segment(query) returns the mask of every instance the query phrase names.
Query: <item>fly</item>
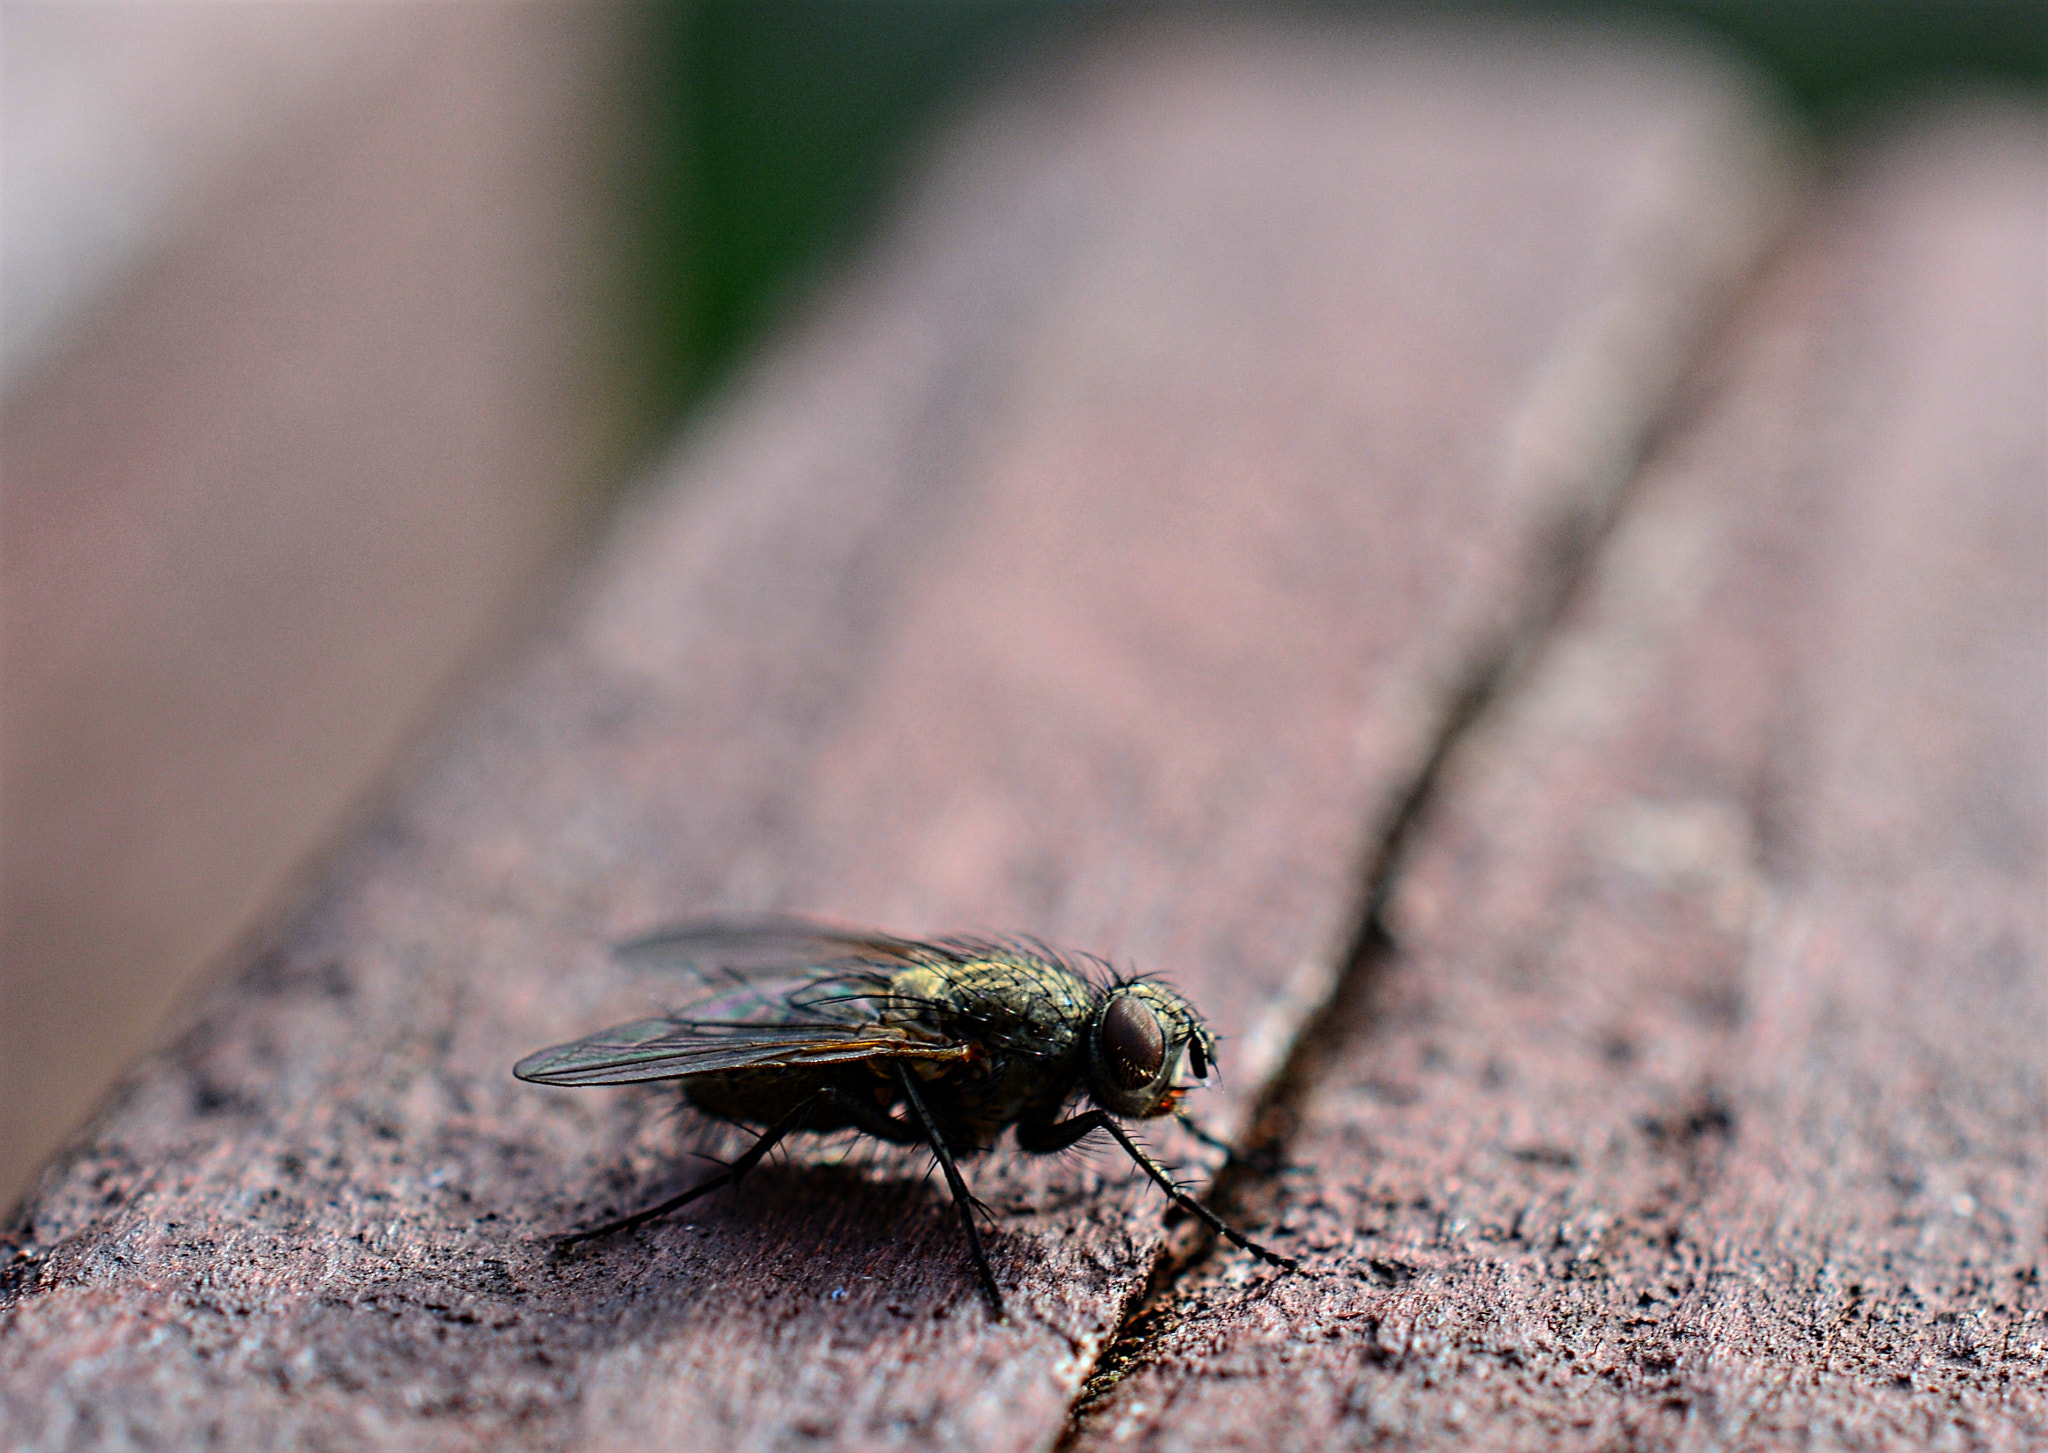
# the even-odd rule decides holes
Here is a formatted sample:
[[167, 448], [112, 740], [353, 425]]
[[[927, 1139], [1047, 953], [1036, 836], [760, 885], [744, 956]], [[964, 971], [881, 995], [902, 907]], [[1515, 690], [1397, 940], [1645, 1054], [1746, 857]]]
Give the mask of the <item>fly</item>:
[[513, 1070], [520, 1080], [559, 1086], [611, 1085], [677, 1079], [690, 1103], [714, 1116], [761, 1130], [758, 1139], [718, 1175], [634, 1214], [559, 1238], [558, 1249], [639, 1226], [742, 1178], [791, 1132], [857, 1131], [889, 1143], [930, 1148], [952, 1192], [979, 1281], [999, 1321], [1005, 1316], [1002, 1295], [983, 1248], [957, 1158], [989, 1150], [1006, 1128], [1027, 1153], [1057, 1153], [1099, 1130], [1110, 1135], [1175, 1205], [1263, 1261], [1293, 1271], [1299, 1264], [1245, 1237], [1189, 1194], [1120, 1122], [1175, 1117], [1212, 1144], [1180, 1107], [1187, 1089], [1207, 1081], [1215, 1061], [1215, 1038], [1189, 1001], [1150, 979], [1114, 977], [1100, 960], [1073, 960], [1034, 942], [965, 938], [918, 941], [776, 919], [688, 924], [623, 944], [617, 952], [631, 962], [690, 971], [706, 985], [705, 995], [668, 1015], [622, 1025], [526, 1057]]

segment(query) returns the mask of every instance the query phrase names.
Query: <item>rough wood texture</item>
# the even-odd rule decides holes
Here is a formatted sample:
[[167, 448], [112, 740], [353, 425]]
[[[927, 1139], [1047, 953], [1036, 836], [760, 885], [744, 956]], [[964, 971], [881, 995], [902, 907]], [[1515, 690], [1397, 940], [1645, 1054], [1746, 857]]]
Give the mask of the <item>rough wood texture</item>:
[[780, 906], [918, 930], [1013, 927], [1168, 972], [1216, 1018], [1241, 1106], [1352, 931], [1358, 865], [1425, 758], [1453, 685], [1546, 587], [1557, 538], [1601, 507], [1718, 302], [1755, 259], [1781, 177], [1747, 95], [1727, 77], [1654, 52], [1341, 34], [1134, 41], [1052, 79], [965, 137], [883, 256], [712, 418], [660, 488], [634, 506], [561, 619], [458, 726], [189, 1035], [147, 1065], [45, 1180], [18, 1230], [0, 1332], [0, 1438], [43, 1446], [201, 1441], [368, 1446], [766, 1447], [798, 1440], [1044, 1448], [1152, 1262], [1161, 1207], [1110, 1161], [987, 1162], [973, 1178], [1001, 1216], [991, 1249], [1017, 1317], [991, 1326], [922, 1162], [803, 1156], [693, 1213], [555, 1266], [545, 1237], [690, 1176], [679, 1149], [709, 1138], [660, 1093], [544, 1092], [508, 1079], [519, 1053], [658, 1005], [674, 986], [629, 976], [603, 952], [613, 937], [683, 913]]
[[1696, 421], [1661, 454], [1567, 627], [1485, 730], [1468, 740], [1393, 901], [1396, 935], [1346, 1061], [1309, 1099], [1275, 1207], [1285, 1240], [1312, 1245], [1323, 1278], [1276, 1281], [1225, 1261], [1156, 1316], [1136, 1369], [1084, 1418], [1078, 1447], [2042, 1447], [2048, 1433], [2048, 768], [2048, 341], [2043, 334], [2048, 175], [2038, 117], [1949, 117], [1858, 161], [1750, 307]]

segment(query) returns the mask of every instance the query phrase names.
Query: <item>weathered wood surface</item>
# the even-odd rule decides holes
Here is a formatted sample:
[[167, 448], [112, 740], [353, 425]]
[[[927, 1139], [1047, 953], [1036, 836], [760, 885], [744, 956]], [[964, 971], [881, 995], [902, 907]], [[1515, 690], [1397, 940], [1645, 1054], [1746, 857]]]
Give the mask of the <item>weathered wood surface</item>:
[[2038, 116], [1947, 117], [1856, 162], [1748, 307], [1693, 423], [1661, 449], [1591, 583], [1522, 686], [1463, 748], [1392, 899], [1398, 949], [1382, 960], [1344, 1061], [1307, 1099], [1272, 1215], [1325, 1276], [1271, 1283], [1227, 1261], [1183, 1285], [1124, 1378], [1086, 1414], [1077, 1447], [2042, 1447], [2048, 1438], [2048, 595], [2047, 149]]
[[1012, 927], [1172, 974], [1226, 1034], [1227, 1117], [1252, 1097], [1355, 930], [1361, 869], [1428, 756], [1458, 686], [1555, 584], [1559, 544], [1603, 508], [1707, 322], [1753, 262], [1782, 191], [1767, 121], [1734, 79], [1656, 51], [1336, 33], [1287, 36], [1150, 35], [1053, 76], [964, 135], [880, 256], [748, 379], [620, 525], [580, 591], [180, 1041], [142, 1067], [26, 1206], [0, 1312], [0, 1440], [35, 1446], [178, 1443], [733, 1448], [799, 1441], [1045, 1448], [1153, 1262], [1161, 1206], [1109, 1161], [992, 1159], [973, 1178], [1002, 1219], [991, 1250], [1016, 1316], [995, 1327], [975, 1294], [951, 1215], [913, 1160], [835, 1166], [811, 1155], [566, 1266], [547, 1260], [547, 1236], [693, 1175], [681, 1148], [717, 1139], [675, 1115], [669, 1093], [539, 1091], [508, 1078], [521, 1052], [645, 1010], [674, 991], [606, 959], [608, 940], [679, 914], [776, 906], [917, 931]]

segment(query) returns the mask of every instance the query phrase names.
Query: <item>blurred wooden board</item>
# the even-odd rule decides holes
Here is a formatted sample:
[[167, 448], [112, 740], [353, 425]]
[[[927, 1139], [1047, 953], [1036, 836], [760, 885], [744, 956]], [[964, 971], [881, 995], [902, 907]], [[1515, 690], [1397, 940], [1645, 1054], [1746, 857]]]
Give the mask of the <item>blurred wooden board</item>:
[[1325, 1275], [1278, 1281], [1229, 1261], [1183, 1291], [1135, 1370], [1087, 1413], [1076, 1447], [1855, 1447], [2041, 1447], [2048, 1434], [2048, 729], [2047, 148], [2038, 116], [1945, 116], [1856, 160], [1747, 309], [1693, 423], [1663, 448], [1566, 627], [1482, 734], [1470, 740], [1393, 900], [1397, 938], [1345, 1064], [1312, 1095], [1274, 1214]]
[[[620, 448], [622, 338], [601, 297], [624, 249], [618, 217], [596, 193], [597, 160], [615, 150], [616, 92], [631, 18], [612, 6], [332, 6], [87, 3], [6, 11], [9, 269], [20, 247], [67, 260], [9, 273], [9, 308], [21, 302], [48, 356], [0, 400], [0, 1107], [0, 1204], [10, 1205], [194, 989], [385, 771], [484, 640], [502, 641], [538, 573], [589, 533], [594, 476]], [[94, 305], [35, 316], [53, 271]]]
[[878, 257], [755, 369], [633, 507], [558, 618], [454, 727], [184, 1039], [141, 1067], [25, 1208], [0, 1319], [0, 1428], [9, 1441], [447, 1446], [748, 1447], [792, 1441], [1044, 1448], [1151, 1265], [1162, 1207], [1109, 1160], [992, 1158], [971, 1177], [1002, 1218], [991, 1250], [1017, 1315], [995, 1327], [975, 1295], [950, 1212], [914, 1159], [838, 1165], [814, 1153], [566, 1267], [547, 1261], [547, 1237], [693, 1175], [671, 1092], [545, 1092], [508, 1078], [521, 1052], [643, 1012], [674, 991], [607, 959], [610, 939], [685, 914], [784, 907], [913, 932], [1013, 928], [1173, 975], [1225, 1034], [1226, 1119], [1254, 1095], [1357, 928], [1360, 868], [1426, 759], [1454, 691], [1568, 568], [1556, 545], [1604, 508], [1699, 338], [1767, 239], [1784, 182], [1766, 118], [1737, 80], [1684, 55], [1512, 37], [1146, 32], [1026, 86], [958, 138]]

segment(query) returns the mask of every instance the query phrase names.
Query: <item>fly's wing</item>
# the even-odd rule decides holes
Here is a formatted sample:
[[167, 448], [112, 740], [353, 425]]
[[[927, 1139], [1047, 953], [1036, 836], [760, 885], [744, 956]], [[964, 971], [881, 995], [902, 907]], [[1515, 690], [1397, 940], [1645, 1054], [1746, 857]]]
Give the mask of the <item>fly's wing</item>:
[[689, 972], [708, 984], [751, 982], [766, 978], [796, 978], [834, 972], [859, 963], [898, 968], [932, 955], [932, 947], [879, 934], [841, 930], [790, 916], [736, 920], [711, 920], [676, 925], [617, 945], [614, 955], [639, 967]]
[[668, 1016], [634, 1022], [529, 1056], [513, 1068], [517, 1078], [567, 1086], [622, 1084], [749, 1068], [789, 1068], [878, 1059], [963, 1060], [971, 1051], [965, 1043], [939, 1041], [901, 1025], [882, 1022], [882, 1009], [905, 1007], [890, 988], [891, 973], [907, 965], [947, 955], [944, 949], [877, 934], [842, 931], [792, 917], [681, 924], [619, 945], [617, 955], [643, 967], [683, 970], [721, 994], [688, 1003]]
[[881, 1059], [956, 1061], [968, 1058], [969, 1046], [918, 1038], [896, 1027], [872, 1022], [740, 1023], [664, 1017], [633, 1022], [528, 1056], [514, 1067], [515, 1077], [532, 1082], [565, 1086], [615, 1085], [750, 1068], [792, 1068]]

